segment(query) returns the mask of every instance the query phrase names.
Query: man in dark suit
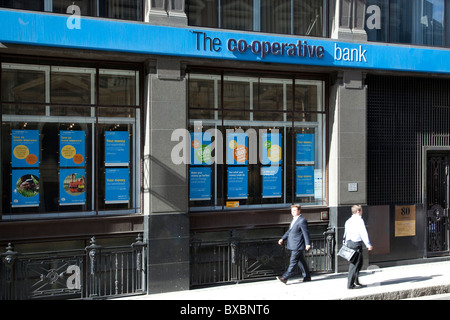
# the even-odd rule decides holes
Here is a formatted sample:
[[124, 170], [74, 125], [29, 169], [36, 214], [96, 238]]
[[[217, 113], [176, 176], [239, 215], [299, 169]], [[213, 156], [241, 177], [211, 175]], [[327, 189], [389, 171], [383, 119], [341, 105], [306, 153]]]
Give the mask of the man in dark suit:
[[307, 220], [301, 215], [301, 205], [291, 205], [291, 212], [293, 219], [288, 230], [278, 242], [281, 245], [287, 240], [286, 248], [291, 251], [290, 261], [289, 266], [285, 273], [280, 277], [276, 278], [285, 284], [286, 284], [288, 279], [295, 274], [295, 267], [298, 265], [302, 273], [303, 278], [303, 282], [310, 281], [311, 279], [310, 272], [304, 256], [304, 250], [308, 251], [310, 248], [310, 240]]

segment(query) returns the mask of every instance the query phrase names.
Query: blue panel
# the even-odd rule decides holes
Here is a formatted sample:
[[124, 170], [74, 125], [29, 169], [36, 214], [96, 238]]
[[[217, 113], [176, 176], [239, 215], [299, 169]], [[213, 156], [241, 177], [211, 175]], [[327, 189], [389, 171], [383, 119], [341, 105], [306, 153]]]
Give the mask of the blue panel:
[[[377, 43], [354, 43], [324, 39], [238, 32], [213, 29], [178, 28], [162, 26], [156, 26], [141, 22], [129, 22], [41, 13], [0, 10], [0, 20], [2, 24], [0, 31], [0, 42], [59, 47], [164, 55], [260, 62], [265, 62], [336, 67], [443, 73], [450, 73], [450, 51], [445, 49], [416, 47], [405, 45], [384, 45]], [[73, 24], [73, 19], [79, 19], [78, 24]]]

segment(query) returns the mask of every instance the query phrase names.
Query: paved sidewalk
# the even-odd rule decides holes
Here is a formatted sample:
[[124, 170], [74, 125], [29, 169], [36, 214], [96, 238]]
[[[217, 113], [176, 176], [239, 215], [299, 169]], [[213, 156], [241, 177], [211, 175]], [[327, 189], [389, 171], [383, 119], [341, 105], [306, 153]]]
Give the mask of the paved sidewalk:
[[253, 282], [217, 286], [205, 288], [174, 292], [138, 296], [114, 299], [115, 300], [238, 300], [340, 300], [345, 299], [382, 300], [397, 300], [446, 293], [450, 293], [450, 260], [442, 262], [431, 262], [402, 266], [379, 268], [372, 266], [373, 270], [365, 270], [360, 272], [360, 282], [367, 286], [363, 288], [350, 290], [346, 288], [347, 273], [339, 273], [319, 275], [313, 275], [311, 282], [302, 283], [297, 279], [290, 280], [286, 285], [275, 279]]

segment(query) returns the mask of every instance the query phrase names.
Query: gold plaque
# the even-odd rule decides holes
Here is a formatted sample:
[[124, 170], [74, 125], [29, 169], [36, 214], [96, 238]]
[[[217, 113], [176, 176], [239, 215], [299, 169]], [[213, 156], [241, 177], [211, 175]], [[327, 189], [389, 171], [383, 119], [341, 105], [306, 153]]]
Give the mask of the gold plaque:
[[415, 205], [411, 205], [409, 206], [395, 206], [395, 237], [410, 236], [416, 236]]

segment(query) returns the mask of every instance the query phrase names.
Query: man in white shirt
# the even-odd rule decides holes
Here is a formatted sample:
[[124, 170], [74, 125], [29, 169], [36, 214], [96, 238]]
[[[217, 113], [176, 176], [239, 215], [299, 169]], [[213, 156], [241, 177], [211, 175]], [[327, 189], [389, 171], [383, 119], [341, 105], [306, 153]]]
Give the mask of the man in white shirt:
[[345, 229], [344, 240], [349, 248], [353, 249], [357, 251], [355, 255], [350, 262], [347, 287], [349, 289], [359, 288], [362, 287], [358, 280], [359, 272], [361, 269], [363, 263], [362, 244], [364, 243], [370, 252], [374, 249], [370, 242], [366, 228], [364, 222], [362, 218], [362, 209], [361, 205], [354, 205], [352, 208], [352, 217], [347, 220], [345, 224]]

